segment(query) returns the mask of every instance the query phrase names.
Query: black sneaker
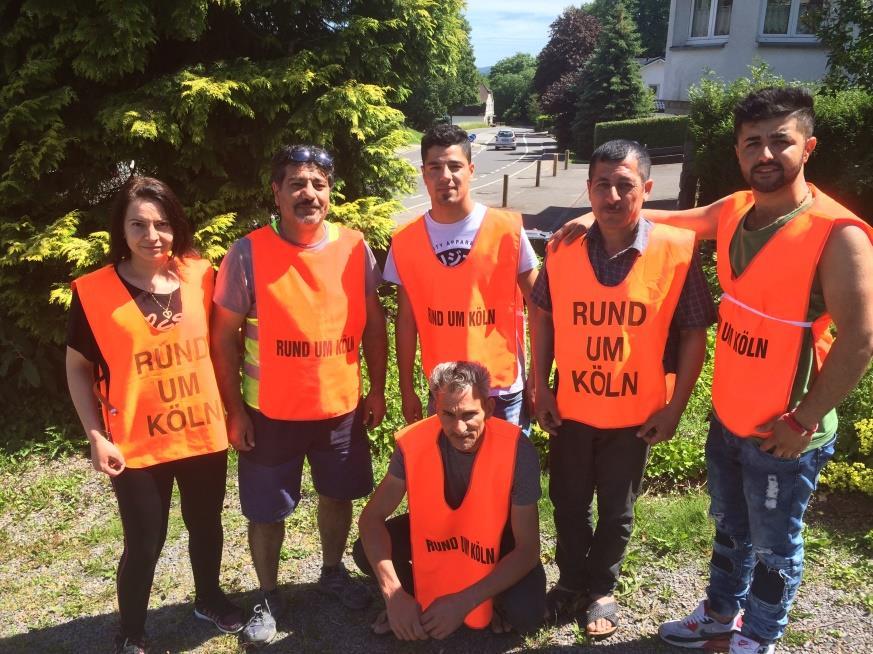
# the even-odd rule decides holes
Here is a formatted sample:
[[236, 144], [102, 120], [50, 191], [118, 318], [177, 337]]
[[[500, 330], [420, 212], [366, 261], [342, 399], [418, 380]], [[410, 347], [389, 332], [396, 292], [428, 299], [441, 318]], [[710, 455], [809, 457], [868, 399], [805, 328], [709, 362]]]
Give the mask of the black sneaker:
[[349, 609], [358, 610], [364, 609], [370, 604], [372, 597], [368, 589], [362, 584], [352, 579], [344, 565], [341, 561], [337, 566], [323, 566], [317, 587], [321, 591], [336, 598]]
[[194, 614], [196, 618], [212, 622], [222, 633], [239, 633], [246, 625], [244, 611], [229, 600], [221, 592], [217, 597], [209, 601], [195, 600], [194, 609]]
[[115, 643], [114, 654], [146, 654], [144, 637], [127, 637], [117, 636], [115, 639]]

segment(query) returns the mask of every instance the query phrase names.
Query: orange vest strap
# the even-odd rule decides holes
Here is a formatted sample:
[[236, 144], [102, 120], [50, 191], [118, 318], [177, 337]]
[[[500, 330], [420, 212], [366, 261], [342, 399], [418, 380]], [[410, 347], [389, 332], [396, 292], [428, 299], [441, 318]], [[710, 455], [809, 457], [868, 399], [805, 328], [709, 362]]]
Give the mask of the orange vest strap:
[[104, 422], [107, 431], [124, 456], [128, 467], [140, 468], [197, 455], [220, 451], [227, 448], [224, 413], [210, 357], [208, 331], [214, 277], [209, 261], [187, 258], [179, 261], [180, 288], [183, 314], [182, 320], [169, 330], [159, 331], [147, 322], [113, 266], [109, 265], [77, 279], [74, 283], [101, 353], [109, 369], [110, 385], [107, 399], [111, 410], [104, 406]]
[[[404, 457], [409, 511], [415, 596], [424, 611], [438, 597], [460, 591], [481, 580], [493, 570], [499, 557], [501, 536], [509, 517], [511, 489], [520, 428], [497, 418], [488, 418], [474, 463], [467, 491], [462, 504], [454, 510], [447, 505], [444, 496], [444, 468], [438, 444], [441, 429], [438, 417], [433, 416], [407, 427], [396, 435]], [[490, 624], [493, 601], [487, 600], [472, 610], [465, 618], [465, 623], [472, 628], [484, 628]]]

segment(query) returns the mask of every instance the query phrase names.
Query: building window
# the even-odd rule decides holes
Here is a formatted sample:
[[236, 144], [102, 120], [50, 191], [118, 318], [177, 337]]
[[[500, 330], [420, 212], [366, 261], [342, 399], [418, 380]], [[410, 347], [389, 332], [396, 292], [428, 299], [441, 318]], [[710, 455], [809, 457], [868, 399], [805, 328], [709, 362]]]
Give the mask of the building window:
[[730, 23], [733, 0], [693, 0], [690, 33], [690, 39], [725, 39], [730, 31]]
[[763, 40], [801, 39], [806, 40], [817, 40], [815, 33], [817, 26], [817, 18], [825, 0], [763, 0], [763, 13], [760, 32]]

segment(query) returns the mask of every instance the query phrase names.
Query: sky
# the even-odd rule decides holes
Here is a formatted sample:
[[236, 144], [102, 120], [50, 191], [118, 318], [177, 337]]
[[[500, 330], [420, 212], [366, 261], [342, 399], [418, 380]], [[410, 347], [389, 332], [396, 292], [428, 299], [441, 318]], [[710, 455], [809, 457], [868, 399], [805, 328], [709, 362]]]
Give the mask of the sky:
[[471, 38], [473, 44], [477, 67], [487, 67], [518, 52], [530, 53], [535, 57], [548, 41], [550, 24], [560, 15], [567, 6], [580, 4], [579, 0], [496, 0], [467, 0], [466, 16], [472, 27]]

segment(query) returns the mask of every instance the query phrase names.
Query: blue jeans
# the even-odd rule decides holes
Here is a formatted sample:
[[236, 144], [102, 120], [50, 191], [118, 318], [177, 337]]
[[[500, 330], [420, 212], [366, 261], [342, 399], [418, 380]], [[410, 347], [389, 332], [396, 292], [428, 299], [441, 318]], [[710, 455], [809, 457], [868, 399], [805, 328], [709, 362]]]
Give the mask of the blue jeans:
[[772, 642], [781, 638], [788, 620], [788, 613], [801, 581], [804, 559], [803, 516], [821, 470], [834, 453], [834, 440], [795, 459], [783, 459], [760, 450], [758, 439], [736, 437], [713, 416], [706, 445], [708, 484], [711, 501], [710, 514], [717, 523], [707, 591], [710, 610], [721, 615], [735, 615], [744, 607], [743, 634], [761, 642]]
[[[507, 421], [520, 426], [522, 432], [526, 437], [530, 436], [531, 423], [523, 391], [494, 397], [495, 405], [493, 416]], [[435, 415], [435, 399], [432, 393], [429, 395], [427, 411], [429, 415]]]

